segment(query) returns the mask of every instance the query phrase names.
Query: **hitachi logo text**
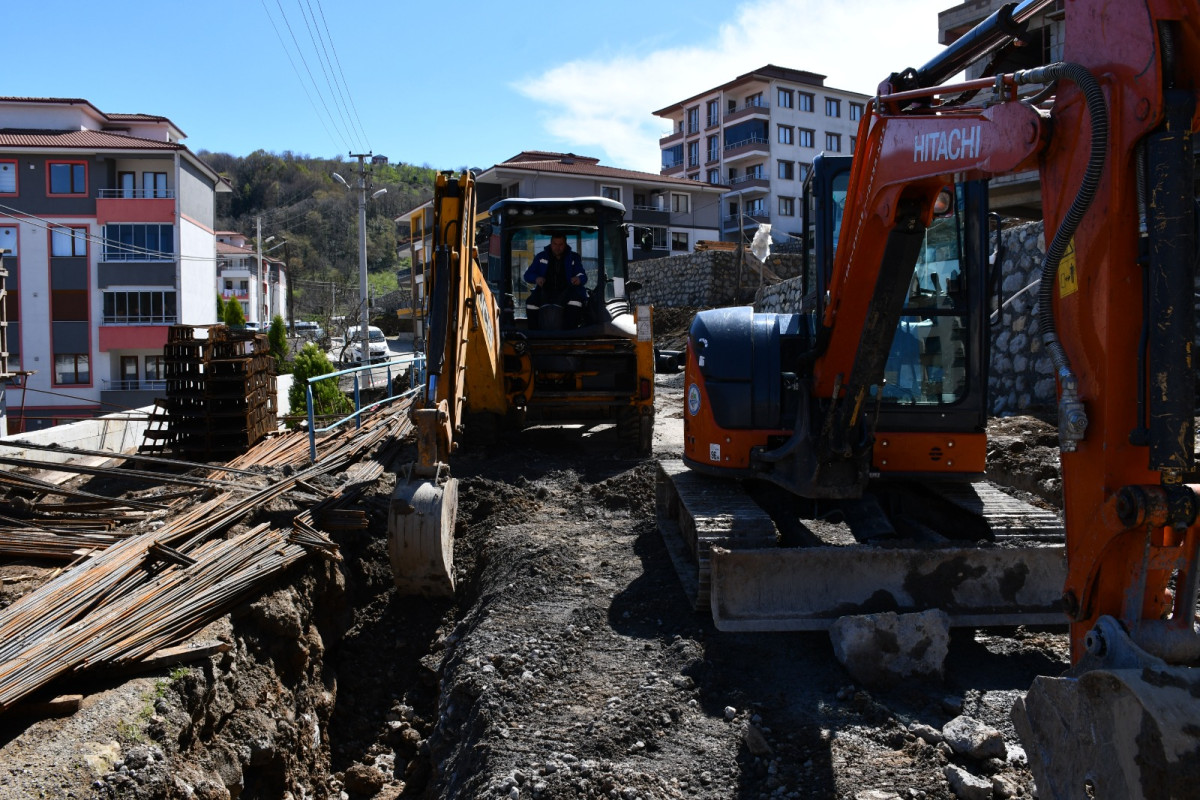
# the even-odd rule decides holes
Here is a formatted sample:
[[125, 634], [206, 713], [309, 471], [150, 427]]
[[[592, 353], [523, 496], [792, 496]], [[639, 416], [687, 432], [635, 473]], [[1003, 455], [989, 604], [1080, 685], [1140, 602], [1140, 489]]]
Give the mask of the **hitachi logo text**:
[[914, 163], [944, 160], [956, 160], [962, 158], [976, 158], [980, 155], [981, 141], [981, 133], [979, 125], [950, 130], [949, 132], [939, 131], [923, 134], [917, 134], [914, 138]]

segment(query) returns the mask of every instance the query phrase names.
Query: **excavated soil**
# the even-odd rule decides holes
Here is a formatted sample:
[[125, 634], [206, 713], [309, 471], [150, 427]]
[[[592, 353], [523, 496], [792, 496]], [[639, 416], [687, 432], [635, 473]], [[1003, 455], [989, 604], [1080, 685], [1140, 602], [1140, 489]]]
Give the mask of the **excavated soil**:
[[[197, 638], [225, 641], [229, 652], [140, 677], [100, 675], [58, 682], [53, 692], [83, 692], [82, 708], [65, 718], [28, 716], [15, 709], [0, 718], [0, 797], [147, 798], [686, 798], [952, 798], [949, 776], [960, 770], [988, 784], [996, 797], [1030, 796], [1032, 785], [1007, 714], [1036, 674], [1059, 674], [1068, 663], [1065, 631], [1021, 628], [954, 632], [942, 679], [911, 680], [886, 691], [856, 685], [837, 661], [826, 634], [727, 634], [688, 608], [655, 523], [654, 461], [620, 454], [614, 431], [538, 428], [485, 447], [464, 447], [452, 466], [461, 483], [455, 553], [460, 589], [452, 602], [396, 596], [386, 554], [386, 508], [395, 479], [387, 475], [358, 505], [371, 517], [368, 530], [333, 534], [344, 556], [339, 563], [311, 557], [253, 602], [217, 622]], [[1051, 505], [1057, 489], [1052, 427], [1034, 417], [996, 420], [991, 456], [998, 477], [1021, 475], [1021, 491]], [[964, 714], [1004, 733], [1004, 758], [961, 755], [941, 740], [942, 726]], [[683, 375], [659, 375], [656, 457], [678, 457]], [[0, 569], [0, 604], [44, 579], [45, 566], [17, 563]], [[295, 511], [285, 497], [259, 515], [278, 523]]]

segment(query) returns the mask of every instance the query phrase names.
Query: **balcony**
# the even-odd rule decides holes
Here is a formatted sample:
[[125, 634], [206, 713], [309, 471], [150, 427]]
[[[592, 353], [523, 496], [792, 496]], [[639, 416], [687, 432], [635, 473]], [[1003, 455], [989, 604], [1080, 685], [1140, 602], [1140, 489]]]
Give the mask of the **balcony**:
[[770, 224], [770, 215], [763, 209], [752, 209], [741, 215], [725, 216], [722, 221], [722, 233], [731, 233], [740, 230], [753, 231], [761, 224]]
[[754, 118], [768, 120], [770, 119], [770, 107], [768, 102], [764, 101], [748, 103], [733, 111], [727, 112], [724, 118], [724, 123], [726, 127], [745, 120]]
[[664, 226], [668, 224], [670, 219], [670, 211], [652, 206], [634, 206], [630, 215], [629, 221], [637, 224], [650, 225], [657, 225]]
[[754, 196], [768, 192], [770, 188], [770, 181], [767, 177], [757, 174], [751, 174], [738, 177], [727, 182], [730, 187], [730, 194], [738, 194], [748, 196]]
[[128, 222], [153, 223], [175, 223], [176, 202], [174, 190], [161, 190], [155, 191], [141, 190], [101, 189], [97, 191], [96, 210], [97, 222], [102, 225], [111, 223]]
[[684, 167], [684, 162], [681, 158], [680, 160], [666, 161], [665, 160], [659, 174], [665, 174], [676, 171], [682, 170]]
[[139, 408], [152, 405], [156, 399], [165, 396], [166, 388], [166, 380], [145, 380], [131, 379], [127, 380], [101, 381], [100, 402], [128, 408]]
[[763, 137], [754, 136], [741, 141], [726, 145], [723, 152], [724, 160], [727, 165], [752, 158], [767, 159], [770, 154], [770, 142]]
[[669, 132], [660, 138], [660, 147], [666, 146], [683, 139], [684, 134], [682, 129]]

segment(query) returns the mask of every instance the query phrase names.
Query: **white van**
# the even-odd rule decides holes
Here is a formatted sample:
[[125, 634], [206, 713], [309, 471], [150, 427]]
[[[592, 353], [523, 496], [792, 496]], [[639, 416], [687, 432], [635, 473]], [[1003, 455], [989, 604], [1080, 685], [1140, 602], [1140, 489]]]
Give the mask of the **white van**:
[[[387, 359], [390, 353], [386, 338], [382, 330], [374, 326], [368, 326], [368, 337], [367, 360], [371, 362]], [[361, 338], [358, 333], [359, 329], [358, 326], [347, 328], [346, 339], [349, 344], [348, 352], [350, 361], [357, 362], [364, 362]]]
[[318, 341], [324, 337], [324, 331], [320, 325], [314, 321], [296, 321], [293, 328], [293, 336], [309, 341]]

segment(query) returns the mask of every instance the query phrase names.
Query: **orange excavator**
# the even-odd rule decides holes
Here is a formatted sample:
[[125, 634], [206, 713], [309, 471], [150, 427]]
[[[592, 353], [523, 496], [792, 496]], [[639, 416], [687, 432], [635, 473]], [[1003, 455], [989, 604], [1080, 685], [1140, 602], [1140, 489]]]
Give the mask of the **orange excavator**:
[[[1030, 0], [1006, 5], [924, 67], [891, 75], [868, 106], [839, 195], [825, 193], [827, 224], [814, 226], [807, 303], [801, 314], [772, 315], [725, 309], [699, 314], [691, 331], [686, 368], [685, 463], [695, 473], [761, 479], [817, 503], [857, 499], [882, 478], [904, 476], [923, 481], [982, 470], [982, 426], [964, 417], [955, 430], [939, 421], [984, 390], [970, 362], [987, 354], [971, 345], [987, 314], [972, 299], [968, 275], [987, 258], [977, 248], [988, 236], [967, 219], [953, 239], [964, 246], [947, 271], [930, 238], [941, 220], [969, 206], [972, 182], [1031, 169], [1039, 174], [1047, 245], [1039, 289], [1039, 345], [1052, 359], [1057, 385], [1065, 534], [1065, 568], [1058, 580], [1056, 612], [1069, 623], [1072, 667], [1067, 676], [1039, 679], [1013, 711], [1043, 797], [1188, 797], [1200, 794], [1196, 777], [1200, 740], [1200, 639], [1195, 622], [1200, 573], [1200, 486], [1195, 481], [1195, 290], [1198, 258], [1195, 132], [1200, 125], [1200, 5], [1193, 0]], [[713, 612], [718, 615], [722, 557], [743, 572], [732, 581], [782, 617], [798, 583], [823, 580], [832, 592], [852, 577], [833, 561], [805, 573], [801, 554], [790, 559], [781, 548], [738, 549], [736, 543], [712, 552]], [[1029, 64], [1028, 24], [1049, 9], [1061, 20], [1061, 61]], [[942, 85], [968, 65], [987, 58], [989, 78]], [[1021, 584], [1010, 571], [988, 589], [997, 602]], [[927, 591], [962, 577], [948, 568], [923, 577]], [[889, 596], [915, 591], [912, 579]], [[815, 252], [831, 230], [827, 255]]]

